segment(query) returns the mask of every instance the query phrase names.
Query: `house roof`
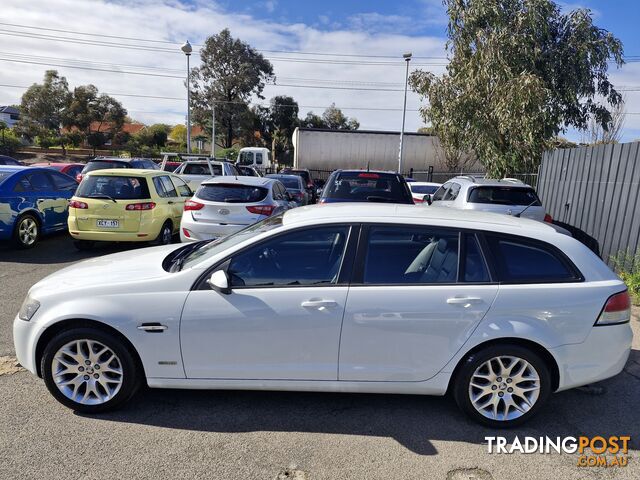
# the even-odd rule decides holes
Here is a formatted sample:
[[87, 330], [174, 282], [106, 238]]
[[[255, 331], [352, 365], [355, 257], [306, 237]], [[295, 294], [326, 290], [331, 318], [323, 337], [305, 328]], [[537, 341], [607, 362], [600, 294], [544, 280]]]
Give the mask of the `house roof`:
[[19, 110], [11, 106], [0, 106], [0, 113], [4, 113], [16, 115], [17, 114], [19, 114]]

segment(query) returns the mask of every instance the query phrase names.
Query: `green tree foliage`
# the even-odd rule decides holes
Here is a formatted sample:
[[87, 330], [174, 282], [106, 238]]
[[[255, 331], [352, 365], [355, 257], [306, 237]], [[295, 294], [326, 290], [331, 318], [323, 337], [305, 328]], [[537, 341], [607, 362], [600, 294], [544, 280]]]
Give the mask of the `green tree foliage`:
[[8, 127], [7, 123], [0, 121], [0, 153], [12, 153], [18, 149], [21, 143], [18, 137], [15, 133], [14, 129]]
[[211, 130], [211, 109], [215, 101], [216, 115], [216, 143], [225, 148], [231, 147], [235, 141], [243, 135], [242, 127], [252, 123], [252, 118], [248, 103], [252, 96], [260, 98], [266, 82], [273, 78], [273, 68], [270, 62], [248, 44], [232, 37], [229, 29], [224, 29], [218, 34], [208, 37], [200, 51], [201, 66], [191, 69], [192, 108], [195, 121]]
[[322, 128], [344, 130], [357, 130], [360, 125], [357, 119], [348, 117], [343, 114], [343, 112], [332, 103], [323, 113], [322, 116], [318, 116], [311, 111], [307, 113], [306, 117], [300, 122], [302, 127], [311, 128]]
[[41, 138], [53, 139], [54, 144], [61, 136], [62, 120], [66, 109], [69, 104], [71, 96], [66, 78], [59, 76], [56, 70], [46, 70], [42, 84], [34, 84], [28, 88], [22, 96], [19, 108], [21, 115], [16, 127], [17, 133], [30, 139]]
[[112, 139], [121, 129], [124, 124], [127, 112], [119, 101], [105, 94], [99, 94], [97, 87], [93, 85], [75, 87], [70, 101], [62, 117], [62, 122], [66, 128], [80, 130], [86, 137], [88, 143], [95, 149], [101, 147], [108, 139]]
[[445, 75], [438, 77], [431, 73], [418, 70], [411, 75], [410, 83], [413, 89], [429, 100], [429, 105], [421, 110], [424, 119], [432, 124], [442, 143], [455, 150], [475, 152], [491, 176], [499, 177], [519, 171], [530, 171], [538, 165], [542, 153], [556, 136], [570, 126], [580, 129], [586, 128], [591, 117], [607, 129], [612, 117], [605, 103], [615, 106], [621, 102], [621, 96], [613, 87], [607, 76], [608, 61], [612, 59], [619, 65], [623, 64], [621, 42], [610, 33], [594, 25], [590, 12], [582, 8], [563, 15], [555, 3], [549, 0], [443, 0], [449, 15], [448, 29], [450, 61]]

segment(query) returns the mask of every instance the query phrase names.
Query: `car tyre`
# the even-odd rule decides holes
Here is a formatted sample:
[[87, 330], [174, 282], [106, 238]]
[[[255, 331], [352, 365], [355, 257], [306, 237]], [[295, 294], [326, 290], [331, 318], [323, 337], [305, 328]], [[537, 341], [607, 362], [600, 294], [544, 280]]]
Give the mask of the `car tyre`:
[[41, 361], [41, 370], [44, 381], [49, 391], [60, 403], [78, 412], [92, 414], [115, 410], [132, 397], [141, 385], [141, 374], [133, 355], [120, 339], [109, 333], [93, 328], [75, 328], [70, 330], [65, 330], [52, 338], [46, 346]]
[[18, 220], [15, 226], [13, 238], [14, 242], [19, 248], [26, 249], [33, 248], [37, 243], [40, 237], [40, 224], [37, 218], [31, 214], [23, 214]]
[[167, 245], [171, 243], [173, 239], [173, 233], [171, 221], [167, 220], [163, 225], [156, 239], [151, 242], [152, 245]]
[[83, 240], [76, 240], [73, 242], [76, 249], [80, 251], [87, 251], [92, 249], [95, 245], [95, 241]]
[[519, 425], [527, 421], [536, 414], [547, 400], [551, 392], [551, 372], [545, 361], [533, 351], [520, 345], [504, 344], [493, 345], [468, 355], [460, 366], [455, 377], [452, 391], [455, 400], [460, 409], [476, 422], [492, 428], [507, 428]]

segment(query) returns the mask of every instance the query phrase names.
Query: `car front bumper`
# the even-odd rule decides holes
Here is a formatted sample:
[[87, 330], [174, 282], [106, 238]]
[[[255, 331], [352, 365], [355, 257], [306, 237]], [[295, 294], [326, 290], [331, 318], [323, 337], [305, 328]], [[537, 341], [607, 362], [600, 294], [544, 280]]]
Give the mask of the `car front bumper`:
[[615, 376], [623, 370], [630, 353], [633, 335], [630, 323], [617, 325], [594, 326], [586, 340], [579, 344], [563, 345], [549, 350], [558, 363], [559, 371], [559, 391], [597, 382]]
[[37, 371], [35, 363], [35, 351], [38, 335], [38, 329], [33, 321], [26, 321], [22, 320], [16, 315], [13, 325], [13, 331], [14, 345], [17, 359], [21, 366], [25, 368], [36, 375]]

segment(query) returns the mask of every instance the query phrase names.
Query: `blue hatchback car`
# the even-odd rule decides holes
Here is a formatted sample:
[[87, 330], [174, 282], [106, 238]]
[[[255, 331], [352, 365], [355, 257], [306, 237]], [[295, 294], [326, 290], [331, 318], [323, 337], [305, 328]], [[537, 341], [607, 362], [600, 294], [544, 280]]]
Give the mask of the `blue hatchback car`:
[[73, 196], [78, 185], [74, 179], [66, 175], [45, 167], [0, 166], [0, 240], [13, 240], [19, 248], [30, 248], [34, 246], [42, 235], [67, 229], [68, 205], [69, 199]]

